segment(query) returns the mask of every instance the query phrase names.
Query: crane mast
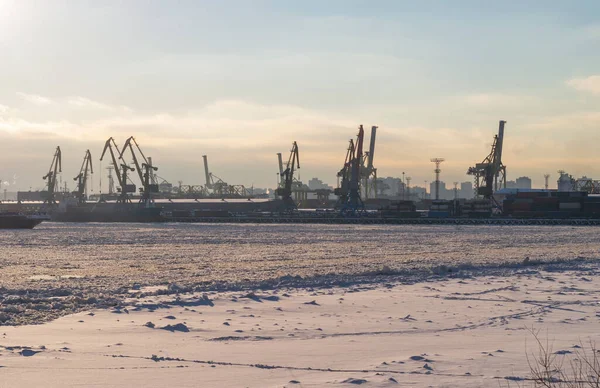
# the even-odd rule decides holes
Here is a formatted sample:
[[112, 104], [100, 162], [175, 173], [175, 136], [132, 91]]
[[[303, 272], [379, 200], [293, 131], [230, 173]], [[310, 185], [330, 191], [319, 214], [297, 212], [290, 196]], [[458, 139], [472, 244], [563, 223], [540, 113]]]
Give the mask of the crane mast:
[[58, 173], [62, 173], [62, 156], [60, 147], [58, 146], [55, 151], [49, 170], [47, 174], [43, 176], [43, 179], [47, 181], [47, 190], [46, 197], [43, 203], [50, 205], [55, 205], [57, 204], [55, 196], [55, 192], [57, 187], [57, 183]]
[[300, 168], [299, 156], [299, 152], [297, 142], [294, 140], [286, 166], [286, 169], [281, 173], [282, 179], [282, 186], [276, 190], [276, 194], [281, 197], [284, 202], [284, 205], [288, 208], [295, 208], [297, 207], [295, 203], [292, 198], [292, 188], [295, 170]]
[[89, 174], [93, 174], [93, 170], [92, 159], [91, 154], [89, 148], [85, 154], [79, 173], [74, 179], [77, 183], [77, 190], [75, 194], [80, 204], [84, 204], [87, 199], [87, 194], [86, 190], [87, 186], [87, 182]]

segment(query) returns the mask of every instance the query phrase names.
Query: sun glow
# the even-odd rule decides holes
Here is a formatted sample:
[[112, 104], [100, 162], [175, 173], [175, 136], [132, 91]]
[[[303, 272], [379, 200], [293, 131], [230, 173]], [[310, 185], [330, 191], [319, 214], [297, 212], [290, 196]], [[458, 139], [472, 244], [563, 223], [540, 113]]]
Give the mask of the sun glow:
[[0, 40], [4, 37], [6, 37], [9, 33], [15, 29], [19, 22], [19, 18], [23, 16], [21, 12], [21, 8], [17, 0], [0, 0]]

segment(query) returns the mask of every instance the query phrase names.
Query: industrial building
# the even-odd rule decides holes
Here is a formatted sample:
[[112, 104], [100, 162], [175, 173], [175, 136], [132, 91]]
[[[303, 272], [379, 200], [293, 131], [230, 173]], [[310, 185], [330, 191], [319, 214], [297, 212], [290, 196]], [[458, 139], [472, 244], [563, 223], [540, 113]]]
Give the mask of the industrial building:
[[366, 143], [364, 126], [359, 126], [358, 134], [349, 141], [341, 167], [337, 175], [337, 187], [332, 187], [315, 177], [306, 184], [299, 179], [301, 145], [294, 141], [285, 161], [282, 153], [277, 153], [277, 187], [273, 189], [248, 188], [243, 185], [227, 183], [209, 168], [207, 155], [203, 155], [203, 174], [205, 183], [201, 185], [174, 185], [157, 175], [158, 167], [144, 153], [134, 137], [129, 137], [120, 148], [112, 137], [106, 141], [100, 159], [109, 158], [108, 175], [109, 190], [107, 194], [88, 196], [87, 182], [94, 172], [91, 151], [86, 151], [78, 173], [73, 179], [76, 183], [76, 190], [71, 192], [62, 187], [62, 153], [60, 147], [56, 147], [50, 166], [43, 178], [46, 183], [45, 190], [37, 192], [19, 192], [18, 200], [34, 211], [37, 202], [40, 209], [52, 212], [54, 219], [63, 221], [138, 222], [154, 222], [164, 220], [188, 221], [209, 219], [238, 219], [242, 217], [278, 217], [284, 214], [298, 220], [349, 218], [363, 218], [372, 221], [384, 216], [386, 221], [426, 216], [440, 218], [447, 217], [488, 218], [494, 213], [510, 217], [600, 217], [600, 207], [595, 197], [586, 195], [600, 193], [600, 182], [586, 177], [576, 179], [563, 171], [559, 171], [558, 191], [548, 189], [549, 174], [545, 174], [546, 190], [532, 190], [531, 178], [523, 176], [511, 181], [506, 179], [506, 167], [502, 161], [505, 121], [500, 121], [490, 152], [483, 160], [467, 170], [467, 174], [473, 176], [473, 181], [447, 183], [441, 179], [443, 158], [433, 158], [435, 179], [429, 182], [429, 189], [411, 184], [411, 177], [403, 171], [400, 177], [389, 176], [378, 178], [375, 158], [377, 126], [371, 126], [370, 141]]

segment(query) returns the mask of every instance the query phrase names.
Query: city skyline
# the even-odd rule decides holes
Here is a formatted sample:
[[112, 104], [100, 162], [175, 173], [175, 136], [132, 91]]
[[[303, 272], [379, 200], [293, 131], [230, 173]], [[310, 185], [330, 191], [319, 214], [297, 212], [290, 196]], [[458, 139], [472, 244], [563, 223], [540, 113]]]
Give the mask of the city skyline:
[[159, 168], [158, 175], [175, 184], [181, 179], [188, 184], [203, 184], [201, 155], [208, 154], [212, 171], [231, 183], [260, 187], [273, 187], [277, 170], [276, 152], [287, 154], [293, 141], [298, 141], [302, 164], [299, 174], [306, 180], [316, 176], [332, 186], [343, 162], [348, 140], [356, 135], [358, 124], [379, 126], [375, 165], [380, 176], [400, 176], [404, 170], [416, 186], [435, 179], [429, 158], [443, 156], [442, 179], [448, 182], [469, 180], [465, 171], [487, 155], [500, 119], [507, 120], [504, 158], [509, 180], [530, 175], [534, 187], [543, 187], [546, 172], [555, 184], [560, 169], [576, 176], [600, 177], [592, 155], [600, 121], [599, 25], [594, 18], [600, 6], [590, 1], [580, 2], [577, 10], [562, 2], [548, 1], [542, 9], [532, 2], [509, 3], [499, 7], [474, 2], [401, 4], [390, 1], [343, 1], [294, 3], [270, 1], [180, 2], [174, 8], [164, 1], [46, 2], [0, 0], [0, 47], [5, 55], [0, 67], [0, 128], [3, 138], [0, 155], [0, 178], [20, 189], [41, 188], [56, 145], [63, 149], [63, 180], [76, 176], [86, 148], [91, 150], [98, 178], [100, 150], [109, 135], [121, 143], [132, 134]]

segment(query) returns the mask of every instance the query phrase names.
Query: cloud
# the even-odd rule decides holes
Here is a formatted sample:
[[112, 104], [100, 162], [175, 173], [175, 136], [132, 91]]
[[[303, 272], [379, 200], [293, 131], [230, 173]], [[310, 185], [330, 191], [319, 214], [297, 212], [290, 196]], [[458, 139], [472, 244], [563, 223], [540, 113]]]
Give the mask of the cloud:
[[[53, 108], [62, 113], [54, 118], [45, 111], [43, 117], [26, 115], [24, 111], [11, 110], [0, 116], [0, 131], [5, 133], [11, 151], [21, 149], [19, 144], [30, 144], [42, 150], [38, 169], [45, 167], [49, 143], [62, 146], [65, 158], [72, 156], [74, 166], [78, 164], [82, 151], [89, 147], [96, 158], [105, 140], [112, 135], [120, 145], [128, 136], [135, 136], [146, 154], [154, 157], [163, 177], [171, 181], [199, 182], [201, 163], [197, 155], [207, 154], [218, 175], [234, 183], [269, 185], [276, 170], [275, 152], [287, 153], [292, 142], [297, 140], [301, 150], [303, 178], [319, 177], [329, 183], [335, 183], [335, 174], [344, 158], [349, 139], [356, 136], [358, 123], [367, 127], [379, 124], [375, 162], [381, 176], [395, 175], [404, 170], [418, 182], [432, 178], [431, 157], [446, 157], [443, 179], [449, 182], [467, 179], [464, 174], [468, 166], [480, 161], [488, 154], [497, 126], [495, 107], [506, 107], [508, 113], [524, 109], [518, 104], [531, 99], [519, 95], [486, 93], [459, 96], [422, 107], [415, 105], [404, 111], [393, 105], [349, 113], [342, 113], [287, 104], [261, 104], [239, 99], [222, 99], [187, 111], [125, 112], [117, 106], [99, 103], [99, 108], [87, 98], [62, 98], [54, 100]], [[506, 114], [510, 122], [505, 143], [505, 163], [509, 165], [511, 177], [536, 173], [541, 177], [543, 172], [564, 168], [574, 174], [583, 173], [594, 175], [595, 167], [585, 171], [584, 155], [594, 154], [593, 145], [600, 141], [594, 133], [600, 122], [600, 112], [588, 111], [569, 114], [547, 112], [522, 119]], [[419, 122], [425, 113], [435, 111], [450, 116], [470, 118], [462, 122], [452, 119], [419, 124], [408, 123], [411, 112]], [[0, 154], [0, 164], [14, 160]]]
[[514, 94], [490, 93], [474, 93], [473, 94], [469, 94], [451, 98], [450, 100], [458, 104], [464, 104], [476, 108], [485, 108], [489, 107], [498, 108], [511, 108], [520, 107], [526, 104], [530, 105], [540, 100], [534, 96]]
[[90, 99], [83, 97], [77, 96], [75, 97], [70, 97], [68, 100], [68, 104], [78, 107], [83, 108], [90, 108], [104, 110], [110, 110], [114, 109], [110, 106]]
[[4, 114], [8, 112], [9, 111], [9, 107], [4, 105], [0, 104], [0, 114]]
[[39, 95], [23, 93], [21, 92], [17, 92], [17, 96], [26, 101], [36, 105], [48, 105], [53, 103], [54, 102], [50, 99]]
[[85, 109], [91, 109], [105, 111], [120, 111], [130, 113], [134, 110], [126, 106], [114, 106], [99, 102], [85, 97], [78, 96], [74, 96], [67, 99], [67, 103], [72, 106]]
[[567, 81], [566, 84], [572, 88], [576, 90], [590, 93], [595, 94], [600, 94], [600, 75], [592, 75], [587, 77], [581, 78], [575, 78]]

